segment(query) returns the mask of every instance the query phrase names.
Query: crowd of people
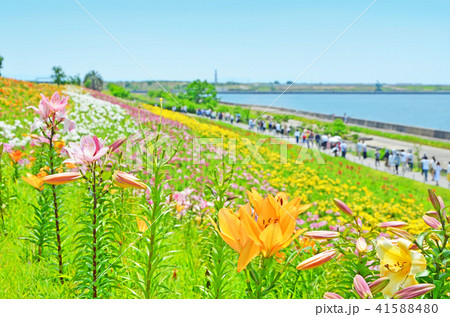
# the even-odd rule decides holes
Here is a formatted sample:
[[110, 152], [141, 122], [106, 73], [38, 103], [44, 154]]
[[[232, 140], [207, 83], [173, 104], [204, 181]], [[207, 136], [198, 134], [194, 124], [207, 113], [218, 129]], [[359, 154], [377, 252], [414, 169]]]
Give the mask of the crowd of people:
[[237, 123], [241, 121], [241, 116], [239, 113], [235, 115], [227, 112], [226, 113], [222, 112], [217, 112], [211, 109], [197, 109], [196, 111], [196, 115], [201, 116], [207, 117], [211, 119], [215, 119], [227, 121], [231, 123], [232, 125], [235, 121]]
[[[293, 135], [296, 143], [309, 148], [316, 148], [324, 151], [329, 149], [334, 156], [341, 156], [345, 159], [349, 149], [349, 145], [339, 136], [332, 136], [329, 134], [321, 134], [308, 129], [293, 128], [292, 126], [278, 122], [269, 120], [269, 116], [266, 120], [262, 119], [260, 120], [248, 119], [248, 128], [251, 130], [255, 129], [262, 133], [268, 133], [278, 137], [284, 137], [288, 138]], [[385, 170], [397, 174], [413, 171], [414, 165], [414, 156], [411, 150], [395, 150], [376, 148], [374, 153], [375, 167], [381, 167], [382, 162], [384, 162]], [[431, 176], [431, 181], [438, 185], [441, 177], [442, 166], [433, 155], [430, 160], [425, 153], [417, 164], [426, 183]], [[241, 115], [221, 112], [217, 112], [211, 109], [197, 109], [195, 114], [213, 119], [224, 120], [232, 124], [241, 122]], [[358, 140], [354, 147], [357, 158], [365, 161], [368, 157], [368, 147], [364, 140]], [[450, 161], [447, 168], [447, 178], [450, 187]], [[187, 112], [187, 107], [181, 107], [180, 112]], [[177, 107], [173, 107], [172, 111], [177, 111]]]

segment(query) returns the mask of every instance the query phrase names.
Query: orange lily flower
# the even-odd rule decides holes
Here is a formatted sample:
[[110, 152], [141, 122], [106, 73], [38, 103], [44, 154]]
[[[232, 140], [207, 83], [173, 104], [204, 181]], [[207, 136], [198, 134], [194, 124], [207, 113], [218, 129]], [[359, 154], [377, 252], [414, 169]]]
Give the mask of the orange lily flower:
[[[237, 269], [240, 273], [248, 264], [248, 263], [260, 253], [260, 248], [249, 237], [239, 216], [235, 214], [229, 208], [224, 208], [219, 211], [219, 221], [220, 231], [219, 229], [214, 221], [210, 218], [211, 221], [216, 230], [225, 242], [233, 249], [240, 254]], [[240, 209], [241, 213], [246, 213], [244, 205]]]
[[250, 239], [261, 248], [261, 252], [264, 257], [271, 257], [281, 250], [285, 248], [302, 233], [307, 229], [295, 230], [297, 216], [312, 206], [312, 204], [300, 205], [300, 199], [296, 198], [289, 202], [285, 193], [279, 193], [274, 197], [271, 195], [263, 199], [256, 190], [252, 190], [252, 192], [248, 192], [249, 199], [254, 211], [253, 216], [249, 203], [240, 209], [240, 217], [242, 221]]
[[8, 153], [13, 163], [18, 163], [18, 161], [26, 154], [24, 153], [19, 150], [15, 150], [10, 153]]
[[78, 166], [76, 164], [70, 163], [65, 163], [66, 168], [71, 169], [75, 168]]
[[41, 191], [43, 190], [44, 181], [43, 183], [42, 178], [43, 177], [36, 176], [32, 174], [28, 173], [27, 172], [27, 176], [22, 176], [22, 179], [27, 183], [37, 189]]
[[57, 152], [60, 153], [61, 149], [65, 146], [65, 142], [62, 140], [54, 142], [54, 146], [56, 150], [57, 148]]

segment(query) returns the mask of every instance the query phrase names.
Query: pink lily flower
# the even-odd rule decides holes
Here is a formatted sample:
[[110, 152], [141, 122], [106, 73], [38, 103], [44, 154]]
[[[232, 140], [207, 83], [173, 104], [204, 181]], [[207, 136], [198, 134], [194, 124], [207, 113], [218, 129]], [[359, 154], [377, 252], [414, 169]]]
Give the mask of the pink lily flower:
[[27, 107], [34, 110], [39, 116], [33, 123], [31, 126], [31, 132], [41, 127], [46, 123], [49, 118], [53, 117], [53, 124], [55, 124], [55, 117], [58, 121], [63, 122], [64, 120], [64, 132], [71, 131], [75, 128], [75, 122], [67, 118], [65, 113], [66, 107], [68, 103], [69, 97], [61, 97], [58, 92], [55, 92], [50, 100], [46, 96], [41, 93], [41, 100], [39, 104], [39, 109], [33, 106]]
[[68, 103], [69, 97], [67, 96], [61, 98], [61, 97], [58, 92], [55, 92], [52, 96], [50, 100], [45, 96], [46, 95], [41, 94], [42, 99], [41, 102], [43, 104], [49, 108], [51, 112], [56, 113], [56, 112], [65, 111], [65, 109]]
[[70, 143], [69, 146], [65, 147], [64, 148], [70, 156], [70, 159], [65, 160], [64, 163], [69, 163], [78, 164], [86, 166], [99, 160], [109, 151], [109, 147], [105, 146], [104, 141], [96, 137], [98, 136], [83, 136], [81, 139], [80, 144]]

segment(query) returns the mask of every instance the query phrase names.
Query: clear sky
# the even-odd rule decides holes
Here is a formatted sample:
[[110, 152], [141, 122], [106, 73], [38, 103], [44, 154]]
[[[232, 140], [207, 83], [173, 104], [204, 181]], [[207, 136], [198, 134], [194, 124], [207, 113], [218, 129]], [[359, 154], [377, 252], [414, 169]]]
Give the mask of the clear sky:
[[[252, 0], [191, 0], [187, 1], [173, 0], [129, 0], [123, 1], [101, 0], [78, 0], [143, 65], [154, 78], [161, 80], [173, 80], [214, 79], [214, 69], [218, 70], [219, 81], [281, 81], [293, 80], [367, 8], [373, 0], [282, 0], [278, 1]], [[415, 83], [450, 84], [450, 0], [378, 0], [344, 36], [300, 79], [299, 83], [372, 83], [378, 81], [385, 83]], [[138, 67], [73, 0], [0, 0], [0, 55], [4, 56], [3, 76], [31, 80], [41, 77], [49, 77], [53, 65], [60, 65], [68, 75], [83, 74], [93, 69], [98, 70], [105, 80], [150, 80], [149, 76]]]

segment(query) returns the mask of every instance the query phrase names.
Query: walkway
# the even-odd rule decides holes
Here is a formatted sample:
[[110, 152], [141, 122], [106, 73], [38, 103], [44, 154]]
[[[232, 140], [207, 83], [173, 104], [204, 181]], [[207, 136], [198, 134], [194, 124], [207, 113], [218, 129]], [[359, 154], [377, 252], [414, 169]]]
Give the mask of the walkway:
[[[366, 144], [371, 147], [384, 147], [390, 149], [414, 149], [414, 145], [410, 143], [380, 137], [370, 136], [374, 140], [366, 141]], [[375, 167], [375, 160], [372, 158], [362, 159], [351, 153], [347, 153], [346, 157], [349, 161], [382, 171], [395, 175], [395, 171], [393, 168], [385, 169], [384, 161], [380, 162], [380, 167]], [[432, 156], [436, 156], [441, 163], [443, 168], [446, 169], [449, 161], [450, 154], [449, 150], [434, 148], [426, 146], [422, 146], [422, 153], [425, 151], [430, 159]], [[425, 184], [424, 176], [420, 172], [414, 171], [404, 171], [400, 165], [399, 170], [399, 177], [403, 177], [411, 179]], [[447, 175], [441, 175], [439, 186], [445, 188], [450, 189], [447, 179]], [[277, 137], [275, 134], [267, 132], [268, 131], [263, 132], [254, 127], [251, 131], [262, 134]], [[279, 138], [293, 144], [297, 143], [294, 136]], [[232, 124], [245, 130], [249, 130], [248, 124], [240, 123], [234, 123]], [[425, 183], [431, 185], [436, 185], [436, 182], [432, 182], [430, 174], [428, 176], [428, 182]], [[324, 152], [332, 157], [331, 150], [328, 149]], [[347, 142], [349, 144], [349, 148], [352, 149], [354, 145]], [[228, 123], [227, 121], [221, 121]], [[216, 119], [215, 121], [220, 121]]]

